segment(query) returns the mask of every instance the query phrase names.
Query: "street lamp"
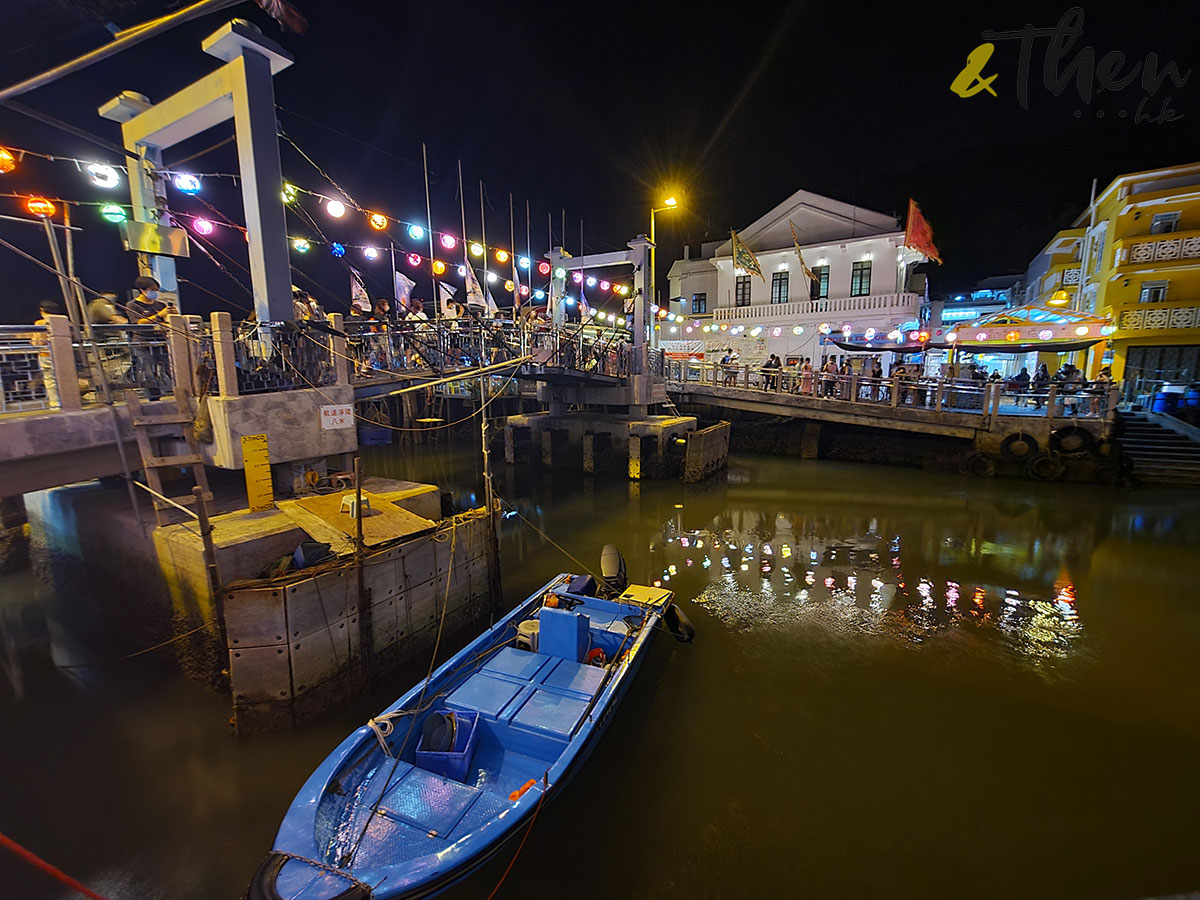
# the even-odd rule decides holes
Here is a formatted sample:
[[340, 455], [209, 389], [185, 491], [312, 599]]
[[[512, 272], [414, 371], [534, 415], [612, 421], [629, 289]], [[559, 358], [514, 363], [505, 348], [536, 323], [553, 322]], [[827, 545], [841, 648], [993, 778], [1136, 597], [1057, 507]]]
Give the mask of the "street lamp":
[[[679, 205], [676, 197], [672, 195], [663, 200], [663, 206], [650, 209], [650, 239], [651, 243], [650, 278], [650, 287], [651, 295], [649, 299], [642, 302], [657, 303], [656, 258], [655, 213], [675, 209]], [[652, 330], [653, 345], [657, 345], [657, 332]]]

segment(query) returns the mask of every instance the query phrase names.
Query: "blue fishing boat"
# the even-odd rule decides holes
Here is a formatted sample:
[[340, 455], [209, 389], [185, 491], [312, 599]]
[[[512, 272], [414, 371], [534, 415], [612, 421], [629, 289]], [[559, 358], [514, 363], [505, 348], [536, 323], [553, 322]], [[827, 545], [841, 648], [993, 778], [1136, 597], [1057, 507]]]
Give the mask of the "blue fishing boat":
[[523, 832], [541, 806], [557, 795], [595, 746], [645, 658], [651, 638], [660, 630], [671, 630], [679, 640], [691, 641], [692, 629], [666, 589], [626, 584], [623, 559], [610, 544], [602, 556], [602, 580], [564, 573], [555, 577], [375, 718], [349, 736], [313, 773], [288, 809], [271, 852], [260, 866], [246, 896], [251, 900], [377, 900], [433, 896], [495, 856], [508, 839]]

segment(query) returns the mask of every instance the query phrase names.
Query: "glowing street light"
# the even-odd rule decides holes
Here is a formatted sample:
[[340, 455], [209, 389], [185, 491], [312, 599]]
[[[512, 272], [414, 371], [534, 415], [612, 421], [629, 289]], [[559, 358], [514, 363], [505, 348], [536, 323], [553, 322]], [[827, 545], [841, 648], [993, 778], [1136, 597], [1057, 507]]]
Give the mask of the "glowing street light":
[[656, 302], [656, 261], [655, 212], [677, 209], [678, 201], [674, 195], [670, 195], [663, 202], [663, 206], [658, 208], [652, 207], [650, 211], [650, 239], [651, 243], [650, 254], [650, 302]]

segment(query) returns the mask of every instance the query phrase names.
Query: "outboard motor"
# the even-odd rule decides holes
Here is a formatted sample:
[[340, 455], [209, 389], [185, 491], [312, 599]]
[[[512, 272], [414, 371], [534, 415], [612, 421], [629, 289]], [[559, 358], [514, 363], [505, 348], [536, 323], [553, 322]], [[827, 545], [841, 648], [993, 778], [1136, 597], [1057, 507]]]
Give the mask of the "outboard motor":
[[663, 619], [664, 624], [677, 641], [690, 643], [694, 640], [695, 628], [677, 604], [671, 602], [665, 611]]
[[606, 544], [602, 550], [601, 559], [601, 574], [608, 592], [614, 596], [621, 594], [628, 585], [625, 561], [615, 544]]

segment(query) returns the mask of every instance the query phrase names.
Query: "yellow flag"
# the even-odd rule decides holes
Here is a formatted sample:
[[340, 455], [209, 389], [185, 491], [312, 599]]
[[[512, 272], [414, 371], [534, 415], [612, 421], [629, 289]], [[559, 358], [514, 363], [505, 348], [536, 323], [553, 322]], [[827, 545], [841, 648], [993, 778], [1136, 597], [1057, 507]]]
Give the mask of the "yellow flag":
[[794, 224], [789, 220], [795, 250], [797, 254], [801, 268], [806, 278], [812, 281], [816, 281], [817, 277], [804, 260]]
[[765, 277], [762, 272], [761, 267], [755, 255], [742, 242], [735, 231], [731, 230], [733, 251], [732, 255], [735, 268], [740, 268], [746, 272], [755, 274], [765, 281]]

